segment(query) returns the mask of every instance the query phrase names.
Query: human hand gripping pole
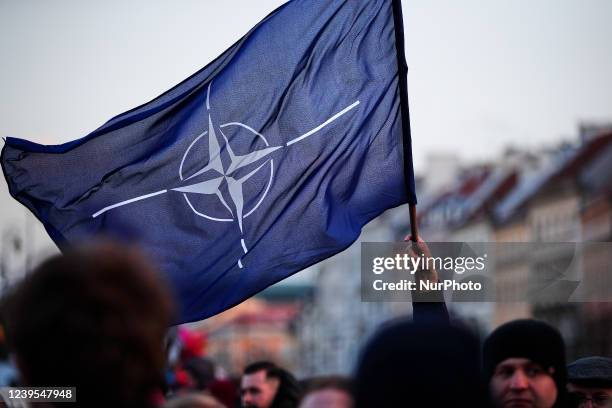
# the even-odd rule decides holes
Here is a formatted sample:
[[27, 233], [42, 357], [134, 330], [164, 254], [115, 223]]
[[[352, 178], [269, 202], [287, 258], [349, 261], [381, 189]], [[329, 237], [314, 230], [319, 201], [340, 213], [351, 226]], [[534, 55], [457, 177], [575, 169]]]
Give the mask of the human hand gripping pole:
[[[420, 281], [439, 282], [438, 272], [434, 269], [419, 269], [414, 273], [417, 290], [412, 293], [413, 319], [416, 322], [432, 322], [445, 324], [449, 324], [449, 316], [442, 291], [437, 290], [431, 291], [420, 290]], [[411, 241], [409, 249], [408, 247], [408, 252], [411, 257], [416, 257], [423, 256], [427, 258], [432, 256], [429, 248], [424, 240], [420, 236], [414, 239], [415, 235], [409, 235], [404, 238], [405, 242]]]

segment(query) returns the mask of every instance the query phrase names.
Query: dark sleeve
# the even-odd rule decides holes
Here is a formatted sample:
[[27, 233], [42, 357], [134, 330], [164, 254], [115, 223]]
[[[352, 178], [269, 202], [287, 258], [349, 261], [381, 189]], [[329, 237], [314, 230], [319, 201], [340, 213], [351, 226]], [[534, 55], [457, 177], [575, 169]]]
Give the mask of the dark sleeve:
[[442, 291], [434, 291], [430, 292], [413, 292], [413, 300], [412, 304], [413, 308], [413, 321], [416, 323], [430, 323], [432, 322], [444, 324], [449, 324], [449, 314], [444, 299]]

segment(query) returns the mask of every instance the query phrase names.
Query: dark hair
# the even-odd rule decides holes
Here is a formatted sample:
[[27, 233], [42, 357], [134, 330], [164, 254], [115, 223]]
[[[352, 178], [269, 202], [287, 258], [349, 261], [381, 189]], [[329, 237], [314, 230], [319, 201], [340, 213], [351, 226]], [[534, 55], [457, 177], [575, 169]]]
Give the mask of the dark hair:
[[295, 407], [299, 401], [301, 396], [301, 388], [298, 382], [292, 374], [286, 370], [269, 361], [258, 361], [246, 366], [244, 370], [244, 375], [253, 374], [262, 370], [266, 372], [266, 378], [275, 378], [279, 380], [279, 387], [273, 402], [270, 408], [284, 408]]
[[193, 357], [184, 362], [184, 368], [191, 376], [194, 380], [196, 389], [202, 391], [207, 389], [211, 382], [215, 381], [215, 364], [210, 358], [200, 357]]
[[257, 361], [246, 366], [244, 370], [244, 374], [252, 374], [263, 370], [266, 372], [266, 376], [270, 378], [279, 378], [280, 372], [280, 368], [273, 363], [269, 361]]
[[163, 337], [170, 321], [173, 308], [168, 294], [151, 267], [133, 251], [124, 250], [108, 244], [71, 251], [62, 256], [54, 256], [25, 278], [10, 296], [6, 308], [7, 334], [9, 345], [16, 355], [18, 366], [27, 386], [77, 386], [77, 401], [89, 406], [144, 407], [151, 406], [153, 394], [163, 382], [164, 353], [163, 348]]

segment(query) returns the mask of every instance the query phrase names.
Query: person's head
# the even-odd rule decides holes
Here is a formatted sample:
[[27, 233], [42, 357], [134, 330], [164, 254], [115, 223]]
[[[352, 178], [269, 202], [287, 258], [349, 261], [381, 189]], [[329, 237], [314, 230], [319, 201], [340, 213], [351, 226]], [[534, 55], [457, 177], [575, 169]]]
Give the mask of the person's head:
[[355, 407], [390, 407], [394, 406], [437, 407], [453, 406], [480, 407], [484, 405], [484, 391], [480, 377], [480, 347], [477, 338], [467, 330], [448, 325], [421, 323], [415, 323], [405, 320], [398, 320], [388, 324], [378, 331], [367, 344], [359, 359], [354, 380]]
[[316, 408], [320, 407], [331, 408], [349, 408], [353, 407], [352, 387], [350, 379], [339, 376], [328, 376], [326, 377], [317, 377], [309, 380], [299, 406], [301, 408]]
[[163, 408], [225, 408], [227, 407], [212, 396], [205, 393], [192, 393], [189, 394], [177, 396], [171, 399], [165, 404], [164, 404]]
[[9, 345], [15, 354], [23, 386], [74, 386], [77, 390], [77, 399], [81, 404], [89, 406], [145, 407], [150, 406], [163, 381], [164, 354], [163, 349], [163, 337], [170, 322], [173, 309], [169, 295], [153, 269], [136, 252], [123, 250], [109, 244], [69, 251], [49, 259], [23, 280], [9, 298], [5, 315]]
[[250, 408], [274, 408], [295, 407], [299, 399], [300, 391], [298, 383], [292, 375], [287, 371], [271, 362], [265, 361], [261, 361], [250, 364], [246, 367], [241, 381], [241, 402], [243, 407]]
[[573, 405], [577, 407], [612, 408], [612, 358], [594, 356], [579, 359], [568, 365], [568, 387]]
[[563, 406], [566, 402], [566, 389], [565, 346], [562, 338], [558, 331], [546, 323], [529, 319], [511, 321], [499, 327], [486, 339], [483, 349], [483, 365], [484, 375], [489, 387], [490, 398], [496, 407], [513, 407], [546, 408]]
[[215, 367], [214, 363], [210, 358], [200, 357], [193, 357], [184, 362], [184, 370], [193, 378], [195, 389], [202, 391], [208, 389], [209, 385], [215, 380]]

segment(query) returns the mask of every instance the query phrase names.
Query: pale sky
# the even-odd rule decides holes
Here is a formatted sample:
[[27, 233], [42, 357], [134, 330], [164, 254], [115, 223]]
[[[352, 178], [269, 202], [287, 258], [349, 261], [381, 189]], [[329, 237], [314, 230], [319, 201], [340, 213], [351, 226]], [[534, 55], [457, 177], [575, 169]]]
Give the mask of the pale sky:
[[[456, 152], [466, 159], [492, 158], [506, 145], [537, 147], [573, 137], [579, 120], [611, 121], [612, 112], [612, 0], [409, 0], [403, 1], [406, 50], [409, 67], [409, 94], [415, 165], [418, 171], [426, 168], [426, 154], [430, 152]], [[212, 60], [282, 2], [278, 0], [179, 0], [110, 0], [102, 2], [85, 2], [81, 0], [0, 0], [0, 136], [19, 137], [46, 144], [56, 144], [82, 137], [115, 115], [148, 101], [179, 82]], [[0, 231], [9, 225], [23, 223], [24, 210], [7, 195], [5, 181], [0, 181]], [[42, 237], [39, 245], [49, 245]]]

